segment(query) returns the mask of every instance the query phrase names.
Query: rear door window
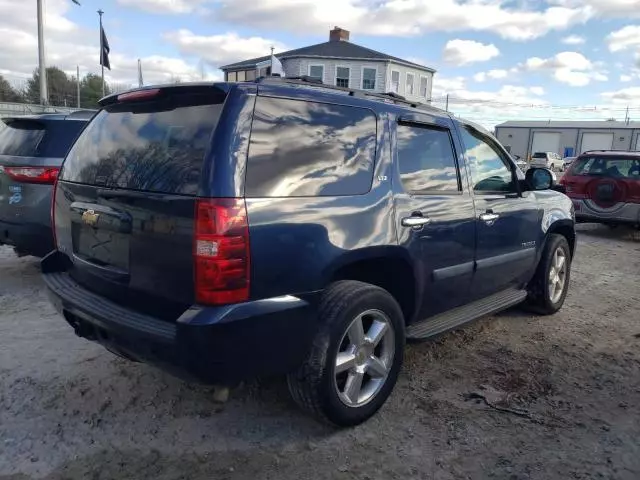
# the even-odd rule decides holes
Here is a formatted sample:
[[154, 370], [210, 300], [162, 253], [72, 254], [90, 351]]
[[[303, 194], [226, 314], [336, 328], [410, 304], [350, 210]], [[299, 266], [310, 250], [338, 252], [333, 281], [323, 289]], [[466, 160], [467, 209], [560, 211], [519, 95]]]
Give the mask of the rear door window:
[[580, 175], [601, 176], [611, 178], [623, 178], [640, 179], [640, 158], [630, 158], [607, 156], [608, 157], [598, 156], [589, 156], [587, 157], [582, 157], [574, 161], [571, 170], [571, 175]]
[[247, 197], [290, 197], [354, 195], [367, 193], [371, 189], [376, 150], [377, 120], [372, 110], [356, 107], [265, 97], [258, 97], [255, 108], [247, 168], [245, 193]]
[[404, 124], [399, 124], [397, 128], [397, 148], [400, 177], [405, 191], [413, 193], [426, 192], [457, 192], [461, 191], [452, 140], [449, 130]]
[[212, 93], [185, 93], [166, 93], [157, 99], [147, 102], [121, 103], [106, 107], [98, 113], [84, 131], [69, 153], [64, 163], [61, 180], [107, 187], [175, 194], [196, 195], [198, 191], [200, 175], [206, 151], [210, 145], [213, 132], [221, 114], [224, 96]]
[[45, 129], [42, 123], [30, 120], [12, 120], [6, 122], [5, 128], [0, 129], [0, 155], [18, 156], [33, 157], [38, 156], [38, 148], [45, 135]]

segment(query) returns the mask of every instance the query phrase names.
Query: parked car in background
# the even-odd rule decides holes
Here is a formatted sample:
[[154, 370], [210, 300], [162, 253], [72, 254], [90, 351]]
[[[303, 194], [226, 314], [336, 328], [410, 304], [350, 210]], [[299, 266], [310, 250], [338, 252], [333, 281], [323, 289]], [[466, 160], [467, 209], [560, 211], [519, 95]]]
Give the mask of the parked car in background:
[[577, 157], [560, 181], [565, 186], [566, 194], [572, 199], [575, 209], [576, 220], [580, 222], [594, 222], [612, 225], [625, 224], [640, 226], [640, 152], [604, 151], [595, 151], [584, 153]]
[[402, 366], [405, 339], [426, 340], [482, 316], [524, 302], [543, 314], [552, 314], [562, 307], [568, 288], [575, 236], [570, 199], [554, 190], [549, 170], [533, 168], [523, 175], [502, 146], [484, 129], [429, 106], [417, 106], [399, 98], [271, 77], [253, 82], [172, 85], [146, 88], [108, 97], [66, 157], [54, 194], [53, 211], [57, 250], [42, 260], [43, 277], [55, 305], [79, 336], [99, 342], [123, 357], [151, 362], [187, 377], [222, 385], [257, 376], [287, 374], [291, 395], [306, 410], [342, 427], [357, 424], [372, 416], [390, 395]]
[[13, 246], [17, 254], [43, 256], [50, 252], [54, 247], [50, 221], [52, 188], [65, 155], [83, 128], [94, 112], [88, 111], [81, 111], [71, 114], [47, 114], [4, 118], [0, 119], [3, 126], [0, 130], [0, 243]]
[[577, 157], [564, 157], [562, 160], [562, 166], [561, 168], [563, 172], [567, 170], [576, 158]]
[[562, 163], [562, 158], [557, 153], [551, 152], [536, 152], [531, 156], [530, 166], [550, 169], [554, 170], [561, 167]]

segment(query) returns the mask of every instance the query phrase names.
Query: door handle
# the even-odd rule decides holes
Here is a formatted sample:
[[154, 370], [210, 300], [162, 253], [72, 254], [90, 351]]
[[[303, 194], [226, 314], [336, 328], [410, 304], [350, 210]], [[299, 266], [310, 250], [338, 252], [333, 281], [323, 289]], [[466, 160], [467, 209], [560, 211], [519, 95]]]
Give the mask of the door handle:
[[481, 214], [479, 217], [480, 220], [483, 221], [489, 225], [492, 225], [499, 217], [499, 215], [492, 212], [488, 212]]
[[401, 222], [402, 226], [406, 227], [410, 227], [415, 229], [419, 229], [421, 227], [430, 223], [431, 219], [427, 217], [415, 216], [409, 217], [404, 217]]

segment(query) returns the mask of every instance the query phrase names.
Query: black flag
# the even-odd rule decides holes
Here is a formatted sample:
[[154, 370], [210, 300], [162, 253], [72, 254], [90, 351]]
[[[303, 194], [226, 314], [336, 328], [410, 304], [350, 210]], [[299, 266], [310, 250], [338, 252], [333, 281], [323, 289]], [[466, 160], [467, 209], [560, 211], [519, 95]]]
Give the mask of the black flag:
[[110, 70], [111, 70], [110, 65], [109, 55], [110, 51], [110, 47], [105, 33], [103, 28], [101, 26], [101, 50], [100, 65], [101, 65]]

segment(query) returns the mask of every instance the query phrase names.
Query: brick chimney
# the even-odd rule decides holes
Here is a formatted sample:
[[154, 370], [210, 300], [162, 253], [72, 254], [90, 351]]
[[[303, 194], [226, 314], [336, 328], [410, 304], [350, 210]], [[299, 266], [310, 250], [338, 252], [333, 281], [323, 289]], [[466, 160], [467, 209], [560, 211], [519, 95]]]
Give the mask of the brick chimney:
[[335, 26], [333, 30], [330, 31], [330, 36], [329, 40], [333, 42], [336, 41], [349, 41], [350, 36], [350, 32], [341, 28], [337, 26]]

